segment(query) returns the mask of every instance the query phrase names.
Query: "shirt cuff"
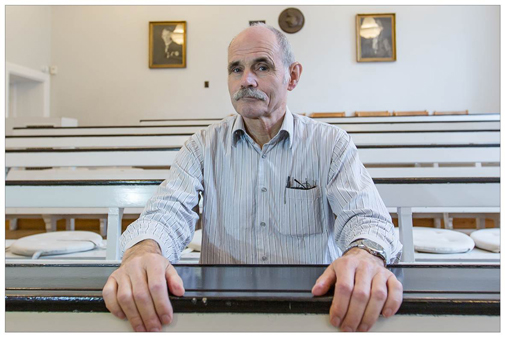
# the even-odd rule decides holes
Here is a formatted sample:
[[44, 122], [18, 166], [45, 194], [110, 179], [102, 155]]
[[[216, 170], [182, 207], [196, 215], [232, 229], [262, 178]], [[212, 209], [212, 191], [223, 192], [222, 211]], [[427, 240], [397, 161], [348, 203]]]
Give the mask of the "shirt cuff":
[[134, 238], [129, 241], [127, 241], [123, 248], [122, 248], [120, 256], [121, 260], [123, 256], [126, 250], [127, 250], [136, 244], [142, 241], [149, 239], [153, 240], [158, 243], [159, 246], [161, 250], [163, 256], [167, 258], [170, 254], [170, 253], [166, 247], [165, 248], [159, 240], [159, 238], [153, 235], [149, 234], [144, 234], [136, 236]]

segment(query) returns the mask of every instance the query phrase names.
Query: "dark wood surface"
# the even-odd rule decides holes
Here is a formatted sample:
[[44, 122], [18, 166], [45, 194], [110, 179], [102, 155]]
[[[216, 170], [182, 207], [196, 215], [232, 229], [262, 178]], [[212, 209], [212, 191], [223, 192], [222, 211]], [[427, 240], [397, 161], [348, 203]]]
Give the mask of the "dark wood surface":
[[[5, 186], [85, 186], [128, 185], [158, 185], [164, 181], [162, 180], [155, 179], [151, 180], [146, 179], [144, 180], [137, 179], [139, 180], [9, 180], [5, 181]], [[493, 184], [500, 183], [500, 177], [469, 177], [451, 178], [453, 177], [435, 178], [430, 177], [428, 178], [373, 178], [373, 182], [376, 184], [448, 184], [452, 183], [463, 184]]]
[[[331, 289], [325, 296], [315, 297], [311, 294], [311, 287], [327, 266], [321, 265], [176, 265], [176, 269], [183, 280], [186, 292], [181, 298], [170, 295], [175, 312], [251, 312], [274, 313], [328, 313], [333, 298]], [[404, 301], [398, 314], [459, 315], [500, 315], [500, 266], [469, 266], [403, 265], [389, 267], [397, 276], [404, 286]], [[101, 296], [101, 290], [108, 277], [118, 265], [68, 265], [46, 266], [20, 265], [6, 264], [6, 311], [107, 311]]]

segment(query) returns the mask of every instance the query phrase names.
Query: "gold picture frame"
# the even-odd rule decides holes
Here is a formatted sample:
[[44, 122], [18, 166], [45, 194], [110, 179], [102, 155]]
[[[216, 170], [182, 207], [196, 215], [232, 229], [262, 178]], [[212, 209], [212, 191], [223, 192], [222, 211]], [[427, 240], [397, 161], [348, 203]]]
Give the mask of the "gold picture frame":
[[383, 13], [379, 14], [356, 14], [356, 26], [357, 62], [389, 62], [396, 61], [396, 22], [394, 13]]
[[149, 68], [186, 68], [186, 52], [187, 36], [186, 38], [187, 25], [186, 21], [156, 21], [154, 22], [149, 22]]

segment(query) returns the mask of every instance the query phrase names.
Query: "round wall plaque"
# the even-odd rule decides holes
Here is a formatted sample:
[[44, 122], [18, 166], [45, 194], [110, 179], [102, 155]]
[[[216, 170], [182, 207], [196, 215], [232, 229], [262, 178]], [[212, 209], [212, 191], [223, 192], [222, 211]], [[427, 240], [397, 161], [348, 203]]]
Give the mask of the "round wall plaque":
[[279, 25], [282, 30], [287, 33], [295, 33], [302, 29], [304, 25], [304, 17], [302, 13], [299, 9], [295, 8], [286, 8], [279, 16]]

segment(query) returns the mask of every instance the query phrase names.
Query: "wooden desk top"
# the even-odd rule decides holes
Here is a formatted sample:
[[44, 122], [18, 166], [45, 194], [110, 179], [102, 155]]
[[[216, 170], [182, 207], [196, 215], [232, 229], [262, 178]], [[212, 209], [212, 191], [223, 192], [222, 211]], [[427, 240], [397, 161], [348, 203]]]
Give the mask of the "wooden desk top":
[[[325, 265], [174, 265], [184, 282], [186, 293], [183, 297], [170, 296], [175, 312], [221, 312], [302, 313], [327, 314], [333, 298], [332, 289], [326, 296], [314, 297], [310, 292], [315, 281], [325, 269]], [[500, 266], [480, 265], [397, 265], [389, 267], [404, 285], [404, 300], [398, 314], [459, 315], [500, 315]], [[118, 265], [32, 265], [6, 264], [6, 311], [60, 311], [103, 312], [107, 311], [101, 296], [101, 290], [109, 275], [116, 269]]]

